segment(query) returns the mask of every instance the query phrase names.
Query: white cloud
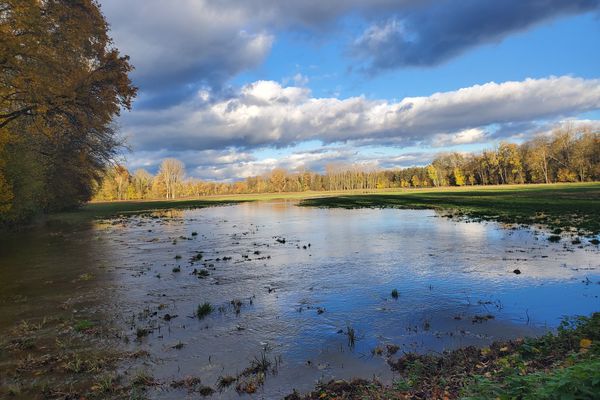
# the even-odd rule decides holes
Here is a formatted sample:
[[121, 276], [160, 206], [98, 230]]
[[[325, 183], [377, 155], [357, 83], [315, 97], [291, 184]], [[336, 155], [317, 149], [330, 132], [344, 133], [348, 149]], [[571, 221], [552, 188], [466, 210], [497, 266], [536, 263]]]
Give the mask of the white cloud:
[[567, 76], [498, 83], [492, 82], [424, 97], [408, 97], [396, 102], [368, 99], [362, 96], [344, 99], [312, 97], [309, 89], [300, 87], [284, 87], [274, 81], [258, 81], [243, 87], [233, 98], [206, 103], [196, 100], [158, 111], [139, 111], [123, 120], [124, 127], [136, 149], [145, 150], [167, 147], [173, 150], [191, 149], [200, 150], [226, 148], [252, 148], [270, 146], [283, 147], [309, 140], [319, 140], [325, 143], [352, 141], [365, 144], [382, 143], [393, 143], [398, 145], [429, 144], [436, 140], [457, 144], [479, 141], [483, 138], [483, 130], [490, 125], [553, 120], [600, 108], [600, 80], [589, 80]]
[[469, 144], [481, 142], [486, 139], [486, 134], [484, 130], [479, 128], [473, 128], [464, 130], [451, 134], [445, 134], [443, 133], [434, 135], [431, 141], [431, 145], [434, 147], [453, 146], [454, 145]]

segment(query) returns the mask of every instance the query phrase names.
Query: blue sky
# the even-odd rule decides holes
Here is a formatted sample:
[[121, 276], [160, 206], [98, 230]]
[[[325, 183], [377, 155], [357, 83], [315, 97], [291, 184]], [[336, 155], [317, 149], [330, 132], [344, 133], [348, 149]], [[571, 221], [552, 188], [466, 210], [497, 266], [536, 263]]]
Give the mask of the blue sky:
[[559, 126], [565, 120], [599, 127], [600, 113], [600, 2], [595, 0], [506, 0], [371, 1], [279, 2], [272, 0], [225, 1], [183, 0], [174, 7], [161, 0], [101, 1], [118, 48], [130, 56], [136, 68], [133, 78], [141, 93], [133, 111], [118, 121], [133, 150], [125, 155], [129, 168], [145, 168], [154, 173], [162, 158], [175, 157], [185, 161], [189, 175], [205, 179], [232, 180], [265, 173], [275, 167], [322, 170], [327, 163], [358, 163], [368, 168], [391, 168], [426, 164], [440, 151], [476, 151], [495, 146], [500, 140], [521, 141]]

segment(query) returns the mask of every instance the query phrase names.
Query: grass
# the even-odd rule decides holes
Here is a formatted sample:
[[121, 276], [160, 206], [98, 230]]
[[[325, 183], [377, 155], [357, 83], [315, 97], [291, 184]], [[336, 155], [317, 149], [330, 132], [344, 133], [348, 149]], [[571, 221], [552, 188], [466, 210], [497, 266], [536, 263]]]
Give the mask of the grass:
[[209, 315], [213, 310], [213, 308], [211, 304], [207, 302], [197, 306], [196, 315], [199, 319], [202, 319]]
[[431, 399], [435, 398], [454, 399], [590, 399], [597, 398], [600, 391], [600, 312], [591, 316], [565, 319], [555, 334], [550, 333], [542, 337], [503, 342], [496, 342], [485, 348], [479, 349], [472, 346], [437, 354], [420, 354], [408, 353], [388, 362], [399, 378], [390, 386], [384, 386], [380, 382], [363, 380], [343, 381], [332, 381], [319, 385], [314, 391], [303, 396], [295, 393], [285, 398], [290, 400], [309, 399], [362, 399], [366, 398], [381, 399]]
[[348, 325], [346, 330], [346, 334], [348, 341], [348, 345], [350, 348], [354, 348], [356, 340], [356, 333], [354, 328]]
[[47, 217], [49, 221], [72, 223], [123, 215], [129, 215], [171, 209], [188, 209], [237, 204], [254, 201], [287, 200], [300, 201], [303, 206], [354, 208], [374, 207], [383, 208], [437, 209], [456, 215], [463, 215], [473, 218], [511, 223], [534, 224], [546, 224], [552, 229], [562, 229], [575, 228], [585, 233], [600, 234], [599, 204], [600, 200], [600, 183], [562, 183], [558, 184], [541, 184], [451, 187], [420, 189], [397, 189], [338, 191], [315, 191], [283, 193], [248, 194], [209, 196], [198, 199], [150, 200], [99, 202], [91, 202], [74, 211], [56, 213]]
[[571, 184], [527, 185], [511, 185], [487, 187], [483, 186], [475, 187], [446, 188], [402, 191], [360, 195], [344, 195], [307, 199], [302, 201], [300, 205], [330, 208], [388, 208], [433, 209], [440, 210], [455, 216], [466, 216], [470, 218], [520, 224], [543, 224], [554, 230], [577, 229], [583, 233], [594, 234], [600, 233], [600, 183], [575, 183]]
[[95, 325], [92, 321], [86, 320], [79, 320], [74, 326], [75, 331], [80, 332], [86, 331], [93, 328]]

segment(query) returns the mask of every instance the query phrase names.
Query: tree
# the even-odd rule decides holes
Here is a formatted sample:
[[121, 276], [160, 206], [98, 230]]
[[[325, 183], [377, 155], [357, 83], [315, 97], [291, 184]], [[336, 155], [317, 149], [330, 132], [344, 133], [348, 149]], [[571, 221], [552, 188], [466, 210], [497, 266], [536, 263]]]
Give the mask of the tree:
[[460, 168], [456, 167], [453, 170], [453, 180], [455, 185], [458, 186], [462, 186], [465, 184], [465, 180], [464, 176], [461, 171]]
[[164, 185], [166, 190], [166, 198], [170, 198], [172, 199], [176, 198], [176, 194], [178, 186], [183, 179], [185, 174], [185, 165], [180, 161], [173, 158], [168, 158], [162, 162], [159, 169], [158, 178]]
[[274, 190], [278, 192], [282, 192], [285, 188], [286, 184], [286, 177], [287, 173], [285, 169], [281, 168], [275, 168], [271, 173], [269, 180]]
[[135, 190], [136, 197], [142, 199], [146, 198], [147, 195], [151, 188], [152, 184], [152, 176], [149, 172], [144, 169], [137, 169], [134, 173], [132, 180], [133, 186]]
[[[0, 158], [5, 162], [0, 167], [0, 174], [13, 192], [12, 219], [22, 218], [23, 204], [32, 202], [32, 212], [52, 210], [75, 206], [90, 198], [105, 169], [112, 161], [121, 144], [112, 124], [113, 119], [124, 109], [129, 109], [136, 92], [128, 76], [132, 68], [126, 56], [121, 56], [108, 35], [108, 26], [95, 0], [4, 0], [0, 9], [0, 136], [4, 142], [0, 147]], [[36, 160], [33, 166], [23, 160]]]
[[120, 165], [114, 166], [114, 176], [116, 191], [116, 196], [118, 200], [122, 200], [126, 199], [128, 190], [130, 174], [126, 168]]
[[411, 183], [413, 187], [419, 187], [421, 186], [421, 182], [420, 178], [416, 175], [413, 175], [411, 178]]
[[440, 184], [439, 173], [435, 166], [431, 164], [426, 167], [427, 174], [429, 178], [432, 182], [435, 187], [438, 187]]
[[548, 163], [549, 163], [549, 155], [548, 142], [546, 138], [542, 136], [538, 136], [528, 144], [527, 162], [532, 172], [533, 181], [536, 182], [542, 181], [546, 183], [550, 183]]

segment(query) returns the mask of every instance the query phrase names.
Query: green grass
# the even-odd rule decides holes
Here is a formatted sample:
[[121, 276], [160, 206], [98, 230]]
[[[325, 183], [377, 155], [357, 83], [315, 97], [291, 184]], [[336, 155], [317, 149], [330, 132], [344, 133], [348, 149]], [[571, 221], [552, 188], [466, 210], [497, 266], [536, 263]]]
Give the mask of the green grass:
[[199, 319], [203, 319], [207, 316], [212, 313], [213, 309], [212, 305], [210, 303], [206, 302], [198, 306], [196, 311], [196, 315]]
[[565, 319], [557, 331], [538, 338], [518, 339], [513, 341], [492, 343], [488, 348], [478, 349], [472, 346], [436, 354], [425, 354], [405, 353], [397, 358], [390, 358], [388, 362], [398, 376], [393, 385], [385, 386], [377, 381], [355, 380], [348, 382], [334, 380], [318, 385], [316, 390], [303, 396], [296, 394], [288, 398], [298, 400], [315, 400], [340, 398], [355, 399], [373, 398], [378, 399], [406, 398], [417, 399], [443, 398], [454, 399], [532, 399], [596, 399], [600, 390], [600, 313], [595, 313], [588, 317], [578, 317]]
[[281, 200], [300, 201], [300, 205], [307, 206], [338, 208], [390, 208], [435, 209], [456, 215], [464, 215], [475, 219], [494, 220], [507, 223], [540, 224], [548, 225], [552, 229], [559, 228], [563, 229], [574, 228], [586, 233], [600, 234], [600, 183], [565, 183], [561, 184], [551, 184], [456, 187], [421, 189], [394, 189], [335, 192], [331, 191], [227, 195], [204, 197], [200, 199], [156, 200], [99, 202], [88, 203], [78, 210], [53, 214], [48, 217], [49, 221], [68, 222], [78, 222], [121, 215], [136, 214], [169, 209], [188, 209], [237, 204], [243, 202]]
[[89, 203], [76, 210], [57, 213], [52, 214], [48, 216], [48, 221], [54, 221], [72, 223], [85, 221], [122, 215], [147, 213], [155, 211], [175, 209], [178, 210], [210, 207], [214, 206], [229, 205], [243, 202], [243, 200], [228, 200], [208, 199], [206, 200], [184, 200], [130, 201], [100, 202], [95, 202]]
[[135, 200], [96, 202], [90, 202], [75, 210], [54, 213], [47, 216], [47, 220], [51, 222], [77, 223], [102, 218], [106, 218], [121, 215], [131, 215], [164, 210], [181, 210], [238, 204], [244, 202], [281, 200], [295, 200], [332, 195], [349, 192], [287, 192], [281, 193], [247, 194], [212, 196], [203, 197], [199, 199], [150, 200]]
[[582, 232], [596, 234], [600, 233], [600, 183], [585, 183], [579, 184], [527, 185], [514, 185], [487, 187], [471, 187], [418, 190], [410, 190], [399, 192], [386, 192], [362, 195], [346, 195], [307, 199], [302, 201], [300, 205], [331, 208], [391, 208], [432, 209], [441, 210], [451, 215], [510, 223], [529, 224], [543, 224], [553, 229], [559, 228], [564, 229], [574, 228]]

